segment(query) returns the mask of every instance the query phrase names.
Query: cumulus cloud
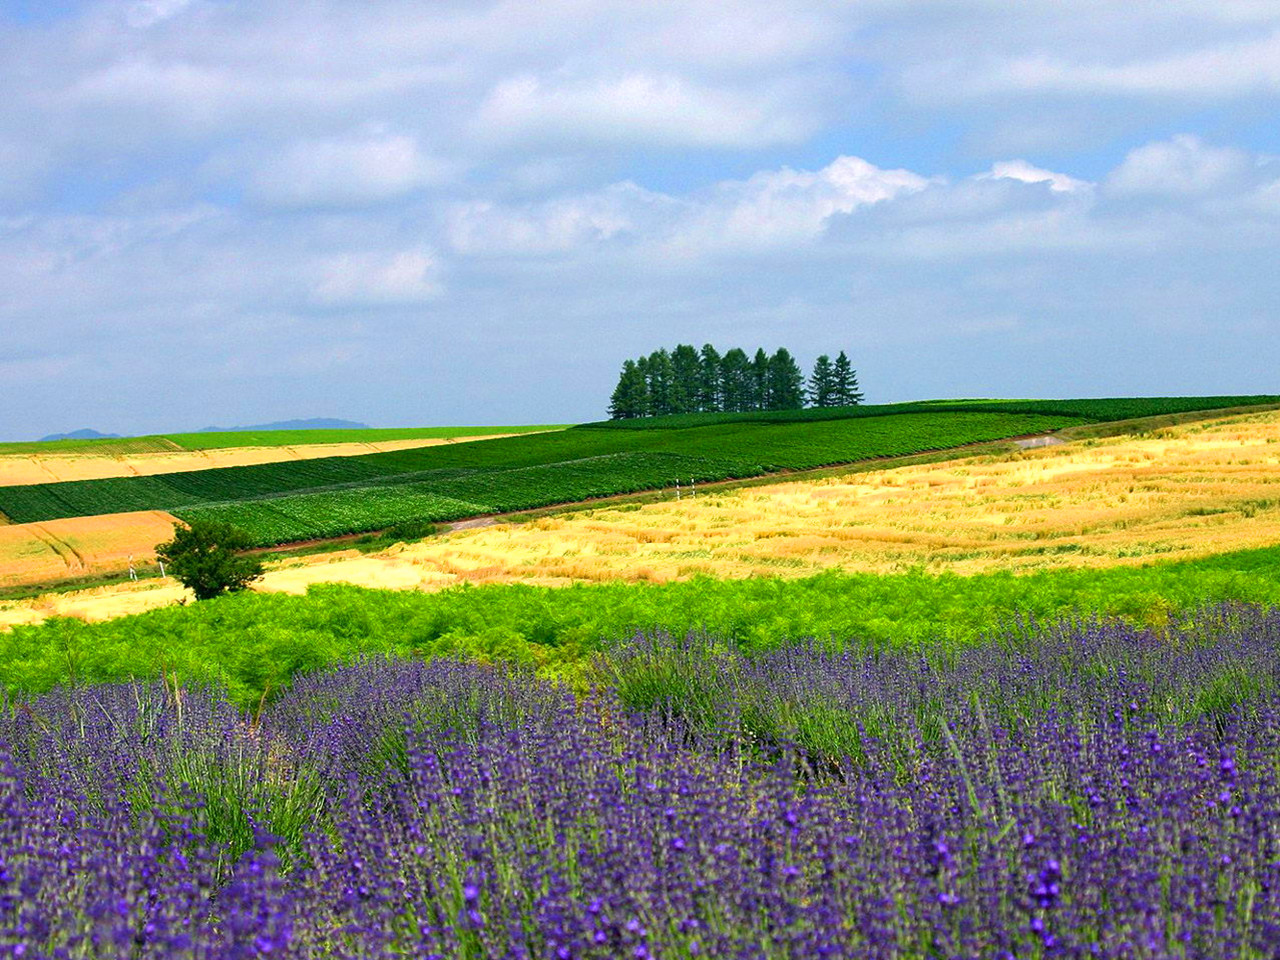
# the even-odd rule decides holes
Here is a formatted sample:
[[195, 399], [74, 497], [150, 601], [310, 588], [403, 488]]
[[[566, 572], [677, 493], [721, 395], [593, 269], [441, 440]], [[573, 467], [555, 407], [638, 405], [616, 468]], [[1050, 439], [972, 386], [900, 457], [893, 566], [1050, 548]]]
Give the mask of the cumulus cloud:
[[313, 291], [314, 302], [327, 306], [369, 306], [423, 303], [438, 298], [443, 291], [438, 260], [429, 250], [408, 250], [389, 254], [378, 252], [351, 252], [323, 259], [317, 265], [318, 278]]
[[296, 142], [267, 157], [256, 169], [251, 183], [254, 195], [263, 202], [290, 207], [363, 205], [391, 200], [423, 187], [443, 182], [451, 173], [449, 164], [426, 153], [412, 136], [375, 134], [348, 138]]
[[1074, 192], [1090, 188], [1091, 184], [1086, 181], [1073, 178], [1065, 174], [1053, 172], [1036, 167], [1023, 160], [996, 162], [988, 173], [979, 175], [979, 179], [1008, 179], [1030, 184], [1046, 183], [1053, 192]]
[[1121, 165], [1110, 174], [1106, 182], [1107, 190], [1118, 195], [1199, 196], [1235, 190], [1253, 185], [1262, 167], [1262, 160], [1238, 149], [1208, 145], [1195, 135], [1183, 134], [1166, 141], [1150, 143], [1129, 152]]
[[704, 192], [687, 196], [672, 196], [644, 190], [632, 183], [619, 183], [599, 191], [528, 204], [471, 203], [457, 208], [449, 220], [453, 248], [465, 254], [559, 254], [612, 241], [644, 246], [650, 254], [674, 261], [726, 253], [775, 251], [788, 245], [809, 243], [820, 236], [830, 218], [922, 189], [931, 181], [907, 170], [883, 170], [858, 157], [840, 157], [818, 171], [783, 169], [762, 171], [743, 181], [723, 181]]

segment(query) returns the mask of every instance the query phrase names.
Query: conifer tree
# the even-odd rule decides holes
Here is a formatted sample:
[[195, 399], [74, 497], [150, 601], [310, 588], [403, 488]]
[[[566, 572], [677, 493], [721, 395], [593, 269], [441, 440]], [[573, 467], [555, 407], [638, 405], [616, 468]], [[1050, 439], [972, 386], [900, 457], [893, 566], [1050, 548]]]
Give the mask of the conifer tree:
[[703, 412], [718, 412], [722, 410], [721, 356], [714, 346], [707, 342], [700, 351], [700, 367], [698, 401], [698, 411]]
[[804, 405], [804, 379], [802, 371], [791, 354], [784, 348], [779, 348], [772, 357], [768, 357], [766, 363], [767, 376], [766, 409], [777, 410], [801, 409]]
[[859, 389], [857, 377], [845, 352], [841, 351], [836, 358], [833, 369], [834, 385], [834, 406], [850, 406], [860, 404], [864, 398]]
[[697, 410], [701, 383], [701, 366], [698, 350], [691, 345], [679, 344], [671, 353], [673, 377], [671, 393], [671, 413], [689, 413]]
[[640, 403], [638, 416], [645, 417], [653, 415], [654, 404], [650, 389], [650, 365], [649, 358], [642, 356], [635, 361], [635, 363], [639, 378], [643, 381], [643, 402]]
[[749, 382], [750, 362], [744, 351], [739, 348], [733, 348], [725, 353], [721, 361], [721, 378], [723, 394], [723, 412], [742, 412], [749, 409], [751, 391]]
[[611, 419], [630, 419], [644, 416], [647, 403], [647, 387], [644, 374], [632, 359], [624, 362], [618, 384], [613, 393], [610, 404], [609, 413]]
[[674, 373], [670, 353], [663, 348], [649, 355], [648, 362], [648, 389], [650, 415], [657, 416], [667, 415], [673, 412], [674, 398]]
[[811, 406], [818, 407], [827, 407], [836, 406], [836, 381], [833, 367], [829, 356], [824, 354], [817, 357], [808, 385], [808, 400]]
[[770, 394], [770, 358], [763, 348], [759, 348], [750, 363], [750, 409], [760, 410], [773, 409]]

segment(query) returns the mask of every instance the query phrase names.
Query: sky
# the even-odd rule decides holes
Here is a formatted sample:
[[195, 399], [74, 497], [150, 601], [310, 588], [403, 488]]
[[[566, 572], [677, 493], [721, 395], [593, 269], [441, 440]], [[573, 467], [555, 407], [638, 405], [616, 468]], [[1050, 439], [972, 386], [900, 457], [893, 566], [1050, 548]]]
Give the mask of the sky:
[[81, 428], [133, 434], [312, 417], [344, 417], [380, 426], [573, 422], [603, 417], [622, 360], [677, 343], [790, 349], [807, 366], [818, 354], [848, 351], [870, 403], [929, 398], [1280, 393], [1280, 0], [431, 0], [0, 0], [0, 440]]

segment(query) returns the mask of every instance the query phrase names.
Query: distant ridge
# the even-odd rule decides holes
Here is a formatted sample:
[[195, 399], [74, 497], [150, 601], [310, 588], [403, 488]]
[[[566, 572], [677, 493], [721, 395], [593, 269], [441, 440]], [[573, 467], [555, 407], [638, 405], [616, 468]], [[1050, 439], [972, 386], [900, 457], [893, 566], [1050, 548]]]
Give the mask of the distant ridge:
[[104, 433], [91, 429], [86, 428], [66, 433], [49, 435], [41, 438], [38, 442], [46, 442], [64, 440], [114, 439], [120, 438], [119, 434]]
[[339, 419], [315, 418], [317, 419], [301, 419], [253, 425], [225, 427], [217, 426], [209, 426], [194, 432], [202, 433], [219, 432], [232, 432], [328, 429], [370, 429], [368, 424]]

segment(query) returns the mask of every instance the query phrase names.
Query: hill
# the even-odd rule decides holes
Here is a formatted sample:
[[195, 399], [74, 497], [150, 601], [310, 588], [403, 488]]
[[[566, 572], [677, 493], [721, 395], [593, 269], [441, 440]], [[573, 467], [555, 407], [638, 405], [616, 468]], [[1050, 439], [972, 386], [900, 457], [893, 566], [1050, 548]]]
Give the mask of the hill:
[[48, 435], [36, 442], [43, 443], [70, 440], [76, 440], [119, 439], [121, 435], [104, 433], [91, 429], [86, 428], [66, 433]]
[[201, 428], [197, 433], [270, 431], [289, 430], [366, 430], [371, 429], [368, 424], [339, 419], [312, 418], [314, 419], [298, 419], [255, 425], [230, 427], [212, 426]]

